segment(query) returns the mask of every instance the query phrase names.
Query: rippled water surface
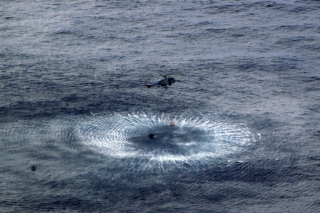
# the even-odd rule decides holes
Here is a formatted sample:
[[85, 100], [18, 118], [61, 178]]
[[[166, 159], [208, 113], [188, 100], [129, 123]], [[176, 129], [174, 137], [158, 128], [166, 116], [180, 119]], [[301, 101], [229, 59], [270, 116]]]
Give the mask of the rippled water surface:
[[[319, 148], [320, 134], [320, 1], [298, 1], [126, 1], [28, 1], [0, 1], [0, 8], [0, 181], [0, 212], [248, 212], [317, 212], [320, 208], [320, 152]], [[167, 88], [146, 88], [143, 84], [156, 82], [164, 74], [171, 74], [178, 81]]]

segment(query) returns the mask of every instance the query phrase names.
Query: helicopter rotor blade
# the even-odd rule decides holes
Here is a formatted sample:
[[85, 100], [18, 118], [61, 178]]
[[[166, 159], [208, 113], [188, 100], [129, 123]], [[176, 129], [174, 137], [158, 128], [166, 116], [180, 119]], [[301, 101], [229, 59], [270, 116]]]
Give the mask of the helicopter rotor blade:
[[173, 71], [165, 75], [161, 74], [159, 75], [165, 78], [166, 77], [172, 75], [176, 75], [174, 74], [181, 72], [178, 70], [174, 70], [176, 71]]

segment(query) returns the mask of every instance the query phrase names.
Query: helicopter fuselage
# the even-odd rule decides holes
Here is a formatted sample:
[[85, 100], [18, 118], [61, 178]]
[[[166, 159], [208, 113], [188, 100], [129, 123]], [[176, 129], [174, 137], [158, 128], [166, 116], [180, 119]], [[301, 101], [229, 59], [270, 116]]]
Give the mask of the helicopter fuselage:
[[156, 86], [159, 87], [165, 87], [167, 90], [167, 86], [171, 86], [176, 80], [172, 77], [164, 76], [164, 78], [159, 80], [159, 81], [153, 84], [146, 84], [146, 85], [148, 88]]

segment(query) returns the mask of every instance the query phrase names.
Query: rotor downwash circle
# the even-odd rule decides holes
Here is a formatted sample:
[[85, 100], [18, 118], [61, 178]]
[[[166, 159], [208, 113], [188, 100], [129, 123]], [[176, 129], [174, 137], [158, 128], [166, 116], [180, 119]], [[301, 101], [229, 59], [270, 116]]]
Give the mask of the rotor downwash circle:
[[[214, 120], [204, 117], [172, 116], [164, 114], [132, 113], [128, 114], [116, 114], [109, 116], [95, 116], [87, 118], [77, 124], [76, 128], [79, 140], [83, 144], [107, 156], [114, 158], [135, 161], [139, 161], [139, 164], [146, 164], [150, 167], [158, 165], [171, 164], [179, 165], [184, 164], [201, 164], [217, 158], [230, 158], [230, 155], [241, 152], [249, 145], [255, 141], [254, 136], [247, 127], [243, 125], [231, 124], [224, 121]], [[170, 125], [173, 120], [175, 125]]]

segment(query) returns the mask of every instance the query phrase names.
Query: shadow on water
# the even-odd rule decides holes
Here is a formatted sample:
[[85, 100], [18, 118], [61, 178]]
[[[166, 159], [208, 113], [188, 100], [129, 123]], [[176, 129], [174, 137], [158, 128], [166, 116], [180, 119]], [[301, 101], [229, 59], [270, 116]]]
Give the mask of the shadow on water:
[[[148, 150], [148, 152], [152, 152], [158, 150], [164, 153], [172, 154], [177, 155], [177, 154], [186, 155], [190, 152], [188, 144], [197, 141], [201, 141], [202, 137], [206, 132], [204, 130], [198, 129], [191, 127], [185, 127], [182, 129], [176, 126], [162, 125], [164, 126], [159, 126], [147, 129], [148, 132], [142, 131], [140, 135], [135, 137], [129, 137], [127, 140], [132, 144], [131, 147], [135, 149]], [[149, 137], [151, 133], [152, 137]], [[183, 144], [186, 146], [181, 146]]]

